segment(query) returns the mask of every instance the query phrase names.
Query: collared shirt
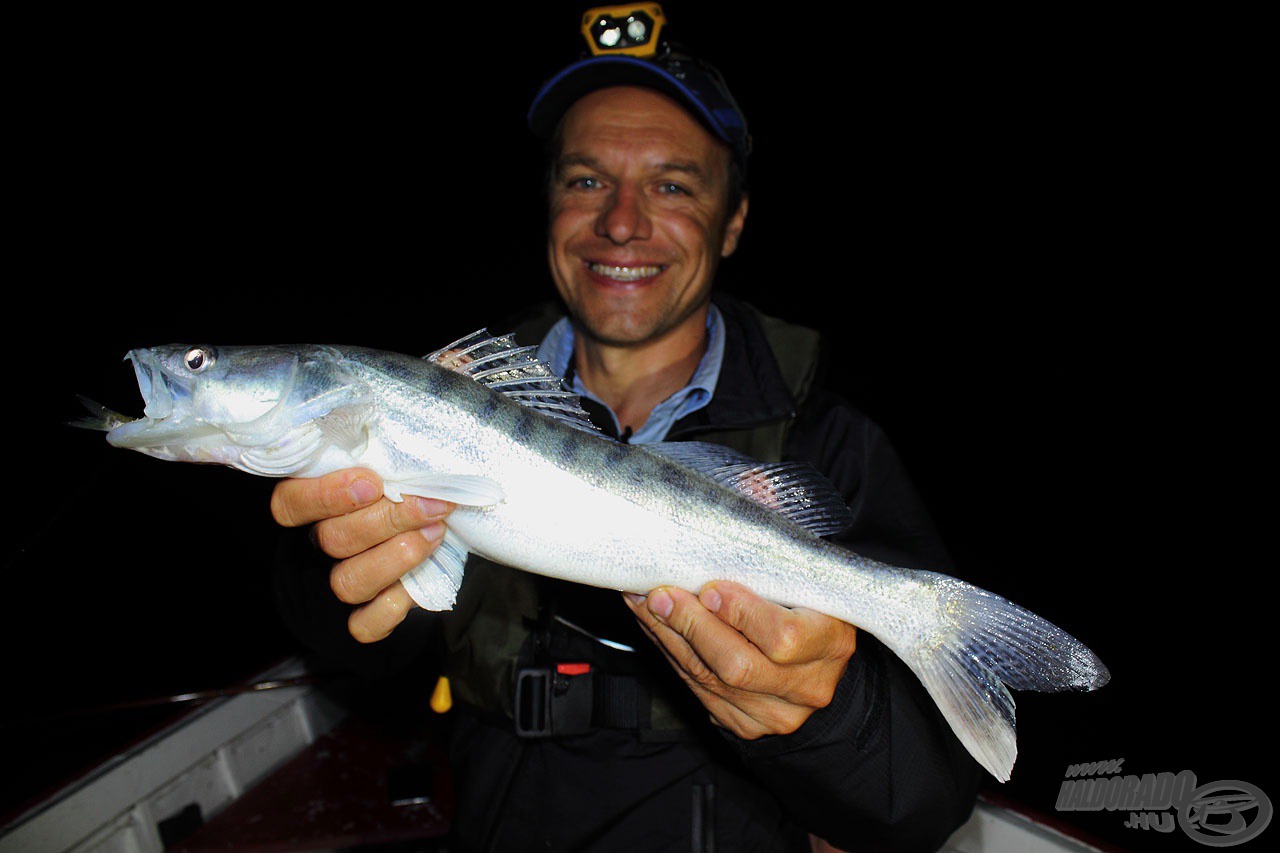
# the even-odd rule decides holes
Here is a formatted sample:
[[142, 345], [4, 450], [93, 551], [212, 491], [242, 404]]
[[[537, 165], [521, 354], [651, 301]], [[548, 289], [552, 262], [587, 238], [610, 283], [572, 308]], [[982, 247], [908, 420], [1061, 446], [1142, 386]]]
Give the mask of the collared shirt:
[[[688, 384], [658, 404], [643, 425], [628, 438], [629, 443], [646, 443], [662, 441], [673, 424], [686, 415], [707, 405], [713, 395], [724, 358], [724, 321], [718, 308], [714, 304], [709, 306], [707, 324], [709, 339], [707, 349]], [[571, 321], [566, 317], [559, 320], [545, 336], [538, 351], [538, 356], [560, 375], [565, 377], [571, 364], [575, 339]], [[599, 403], [613, 417], [616, 434], [621, 433], [615, 414], [585, 386], [575, 370], [570, 387], [575, 393]]]

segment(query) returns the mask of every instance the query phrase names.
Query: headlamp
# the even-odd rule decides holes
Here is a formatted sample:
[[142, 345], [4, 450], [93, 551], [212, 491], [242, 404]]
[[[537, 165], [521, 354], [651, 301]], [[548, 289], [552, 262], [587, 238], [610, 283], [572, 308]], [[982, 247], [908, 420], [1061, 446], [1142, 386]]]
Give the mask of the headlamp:
[[666, 40], [666, 17], [658, 3], [634, 2], [630, 4], [590, 8], [582, 17], [580, 30], [591, 52], [560, 70], [544, 83], [530, 106], [527, 118], [531, 130], [542, 140], [552, 139], [561, 118], [574, 102], [591, 91], [610, 86], [648, 86], [674, 99], [732, 150], [736, 163], [744, 170], [752, 144], [745, 118], [717, 69]]
[[581, 31], [593, 55], [620, 54], [641, 57], [650, 57], [656, 52], [665, 17], [659, 3], [635, 3], [627, 5], [595, 7], [585, 12], [582, 21]]

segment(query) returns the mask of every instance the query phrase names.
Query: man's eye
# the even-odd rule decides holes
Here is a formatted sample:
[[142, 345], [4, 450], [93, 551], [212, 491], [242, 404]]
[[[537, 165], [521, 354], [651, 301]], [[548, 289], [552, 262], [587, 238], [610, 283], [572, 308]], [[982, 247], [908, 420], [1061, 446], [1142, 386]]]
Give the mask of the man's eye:
[[601, 182], [597, 179], [590, 176], [584, 176], [571, 179], [567, 182], [569, 188], [590, 190], [600, 188]]
[[659, 185], [659, 193], [666, 195], [687, 195], [688, 192], [686, 188], [679, 184], [670, 182]]

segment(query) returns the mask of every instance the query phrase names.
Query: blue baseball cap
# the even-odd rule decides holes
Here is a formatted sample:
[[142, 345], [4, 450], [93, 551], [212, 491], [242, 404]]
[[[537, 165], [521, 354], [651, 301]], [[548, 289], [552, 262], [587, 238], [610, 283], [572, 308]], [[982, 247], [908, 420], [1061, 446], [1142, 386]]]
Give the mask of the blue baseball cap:
[[616, 85], [641, 85], [662, 92], [679, 102], [717, 138], [728, 144], [743, 174], [752, 144], [745, 117], [716, 68], [694, 57], [669, 47], [665, 47], [653, 56], [644, 58], [626, 55], [599, 55], [586, 58], [569, 65], [549, 79], [535, 96], [527, 116], [528, 125], [537, 137], [545, 140], [553, 135], [560, 119], [572, 104], [591, 91]]

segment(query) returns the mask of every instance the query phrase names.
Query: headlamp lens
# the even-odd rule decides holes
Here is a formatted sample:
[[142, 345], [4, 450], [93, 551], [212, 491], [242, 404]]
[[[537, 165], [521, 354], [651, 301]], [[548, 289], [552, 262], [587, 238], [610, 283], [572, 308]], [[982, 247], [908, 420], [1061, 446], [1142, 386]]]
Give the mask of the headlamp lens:
[[658, 3], [640, 3], [631, 5], [599, 7], [588, 10], [583, 17], [582, 32], [593, 55], [616, 53], [645, 57], [651, 56], [656, 52], [659, 34], [665, 18]]

